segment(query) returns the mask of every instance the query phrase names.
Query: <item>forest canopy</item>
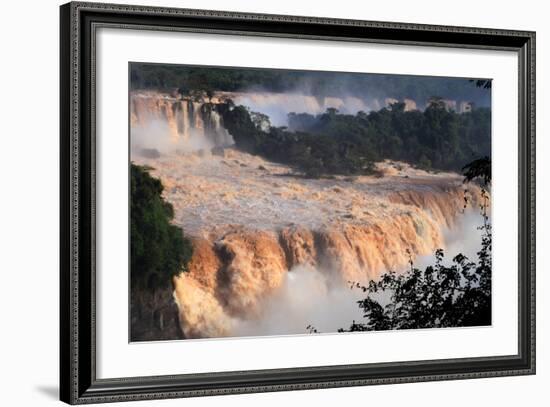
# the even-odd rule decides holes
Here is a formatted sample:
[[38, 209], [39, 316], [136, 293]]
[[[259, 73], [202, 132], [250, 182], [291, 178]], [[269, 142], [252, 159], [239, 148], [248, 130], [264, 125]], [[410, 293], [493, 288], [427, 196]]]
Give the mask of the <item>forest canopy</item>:
[[149, 168], [131, 164], [131, 206], [130, 210], [131, 244], [131, 262], [132, 284], [149, 287], [151, 289], [168, 284], [173, 276], [184, 270], [192, 254], [191, 242], [185, 237], [181, 228], [171, 223], [174, 214], [172, 205], [162, 198], [163, 187], [159, 179], [151, 177], [149, 173]]
[[132, 90], [141, 89], [154, 89], [164, 91], [178, 89], [183, 93], [191, 90], [214, 91], [247, 91], [296, 92], [316, 96], [352, 96], [372, 98], [382, 98], [391, 97], [401, 100], [408, 98], [415, 100], [420, 105], [426, 105], [432, 96], [436, 95], [445, 99], [461, 100], [471, 102], [480, 107], [490, 107], [490, 93], [485, 88], [475, 85], [479, 82], [490, 83], [490, 79], [474, 79], [443, 77], [337, 72], [246, 68], [214, 67], [141, 63], [131, 63], [130, 68], [130, 85]]
[[473, 160], [490, 155], [491, 147], [491, 111], [487, 108], [475, 108], [471, 112], [459, 114], [434, 102], [423, 111], [405, 111], [404, 103], [397, 103], [379, 111], [359, 112], [355, 115], [341, 114], [335, 109], [328, 109], [325, 113], [317, 115], [289, 113], [289, 127], [265, 127], [266, 116], [253, 113], [243, 106], [237, 106], [227, 103], [218, 106], [226, 127], [233, 136], [237, 148], [250, 153], [260, 155], [270, 160], [291, 165], [308, 176], [315, 177], [338, 174], [345, 175], [372, 174], [374, 170], [374, 163], [385, 159], [400, 160], [424, 169], [461, 171], [462, 167]]

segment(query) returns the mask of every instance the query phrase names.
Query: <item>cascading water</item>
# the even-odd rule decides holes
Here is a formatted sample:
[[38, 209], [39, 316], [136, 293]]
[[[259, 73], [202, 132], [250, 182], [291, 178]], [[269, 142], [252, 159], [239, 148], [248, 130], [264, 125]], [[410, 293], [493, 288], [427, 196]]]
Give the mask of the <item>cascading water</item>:
[[[463, 215], [464, 189], [461, 176], [450, 173], [431, 174], [402, 164], [387, 162], [377, 164], [383, 178], [367, 176], [308, 179], [291, 176], [292, 169], [231, 148], [221, 148], [222, 153], [210, 154], [211, 147], [228, 147], [234, 140], [224, 127], [216, 105], [219, 100], [197, 101], [150, 93], [133, 93], [131, 97], [132, 147], [138, 151], [132, 158], [135, 163], [152, 167], [152, 175], [163, 180], [165, 198], [174, 206], [175, 220], [193, 241], [194, 252], [187, 271], [174, 278], [174, 297], [178, 306], [181, 328], [187, 338], [274, 334], [304, 333], [309, 323], [325, 331], [334, 331], [359, 317], [355, 294], [349, 290], [349, 281], [365, 283], [389, 270], [402, 270], [411, 260], [431, 255], [435, 249], [446, 247], [446, 235], [455, 228]], [[468, 195], [472, 207], [477, 208], [481, 198], [479, 188], [471, 184]], [[138, 154], [144, 148], [155, 148], [163, 154], [154, 157]], [[320, 102], [308, 99], [311, 106]]]
[[222, 120], [216, 109], [216, 104], [204, 101], [195, 101], [188, 98], [173, 97], [156, 93], [134, 92], [131, 96], [131, 106], [132, 146], [135, 150], [155, 148], [163, 153], [177, 151], [189, 152], [216, 147], [222, 147], [232, 145], [235, 141], [223, 126]]

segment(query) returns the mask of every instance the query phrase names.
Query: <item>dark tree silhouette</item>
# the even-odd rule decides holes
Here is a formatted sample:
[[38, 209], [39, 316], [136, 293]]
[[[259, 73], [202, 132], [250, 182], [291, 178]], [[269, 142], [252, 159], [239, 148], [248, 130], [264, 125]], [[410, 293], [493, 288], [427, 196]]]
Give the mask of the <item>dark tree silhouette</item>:
[[145, 285], [152, 289], [159, 284], [164, 285], [170, 284], [171, 277], [183, 271], [192, 254], [192, 247], [190, 241], [185, 238], [181, 228], [171, 223], [174, 214], [172, 205], [162, 198], [163, 187], [159, 179], [151, 177], [149, 173], [149, 168], [131, 164], [131, 206], [130, 210], [131, 244], [131, 272], [132, 282], [139, 285]]
[[476, 86], [480, 88], [487, 89], [491, 89], [492, 85], [492, 80], [490, 79], [480, 79], [476, 80], [472, 79], [470, 81], [475, 83]]
[[182, 229], [171, 222], [173, 217], [173, 206], [162, 198], [163, 187], [160, 180], [149, 175], [150, 168], [131, 164], [130, 251], [130, 290], [130, 341], [183, 339], [183, 335], [180, 326], [177, 306], [173, 298], [172, 276], [186, 270], [186, 266], [192, 255], [191, 242], [184, 235]]
[[470, 182], [475, 179], [479, 179], [486, 185], [490, 184], [491, 180], [491, 162], [490, 158], [486, 156], [480, 159], [475, 160], [462, 168], [465, 178], [464, 182]]

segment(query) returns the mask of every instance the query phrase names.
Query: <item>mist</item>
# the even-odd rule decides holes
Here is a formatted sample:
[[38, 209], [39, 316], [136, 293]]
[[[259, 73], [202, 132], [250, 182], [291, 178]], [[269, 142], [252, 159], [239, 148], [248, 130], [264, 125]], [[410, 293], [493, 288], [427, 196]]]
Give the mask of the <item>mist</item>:
[[[320, 333], [336, 333], [339, 328], [348, 329], [354, 320], [359, 323], [363, 320], [363, 314], [357, 302], [366, 296], [361, 290], [343, 282], [328, 270], [319, 269], [311, 266], [296, 266], [286, 273], [283, 284], [276, 293], [261, 304], [262, 312], [257, 318], [244, 320], [236, 318], [232, 321], [232, 329], [231, 336], [250, 336], [304, 334], [309, 332], [307, 328], [310, 324]], [[483, 224], [482, 216], [475, 209], [468, 209], [457, 219], [454, 229], [446, 228], [444, 232], [445, 243], [443, 264], [450, 265], [457, 254], [462, 253], [472, 261], [477, 261], [477, 253], [481, 247], [482, 231], [477, 228]], [[435, 263], [435, 255], [427, 255], [414, 258], [414, 267], [422, 269]], [[379, 292], [374, 298], [383, 305], [389, 303], [391, 292]], [[409, 266], [405, 265], [395, 271], [405, 272]]]
[[[444, 256], [442, 264], [448, 266], [452, 264], [452, 259], [460, 253], [466, 256], [470, 261], [477, 261], [477, 253], [481, 248], [481, 244], [483, 231], [478, 228], [483, 225], [483, 218], [478, 209], [467, 208], [464, 213], [457, 220], [453, 228], [444, 228], [443, 233], [445, 245], [444, 250]], [[414, 266], [420, 269], [435, 264], [435, 255], [419, 256], [414, 262]]]
[[233, 138], [224, 127], [220, 116], [214, 105], [181, 99], [153, 92], [139, 92], [131, 94], [131, 154], [164, 154], [176, 152], [185, 153], [211, 149], [216, 146], [225, 147], [234, 144]]
[[210, 149], [215, 146], [214, 142], [207, 138], [199, 131], [190, 128], [187, 138], [176, 138], [172, 137], [172, 130], [165, 120], [150, 120], [145, 126], [140, 125], [132, 126], [131, 131], [131, 150], [132, 154], [143, 154], [145, 150], [155, 150], [161, 154], [166, 154], [174, 152], [194, 152], [203, 149]]
[[340, 328], [348, 328], [352, 321], [362, 319], [362, 314], [357, 304], [362, 294], [359, 290], [353, 290], [342, 282], [329, 277], [331, 273], [308, 266], [299, 266], [292, 269], [286, 274], [282, 285], [276, 294], [270, 297], [264, 302], [262, 313], [258, 319], [248, 320], [234, 320], [233, 335], [240, 336], [273, 335], [302, 334], [308, 333], [307, 326], [311, 325], [320, 332], [336, 332]]
[[[131, 149], [138, 162], [154, 162], [158, 177], [171, 185], [188, 185], [186, 189], [171, 188], [167, 198], [174, 206], [176, 219], [190, 236], [207, 236], [213, 244], [217, 232], [251, 228], [252, 222], [261, 222], [261, 230], [279, 231], [294, 217], [311, 232], [318, 229], [304, 220], [313, 219], [312, 224], [331, 215], [338, 222], [361, 223], [366, 229], [370, 225], [385, 225], [384, 239], [360, 230], [353, 234], [335, 233], [330, 239], [332, 246], [325, 253], [330, 259], [353, 258], [347, 274], [342, 270], [300, 265], [289, 269], [276, 237], [272, 241], [262, 236], [251, 237], [237, 233], [224, 244], [238, 257], [230, 262], [235, 282], [221, 289], [203, 268], [222, 270], [222, 261], [212, 250], [212, 258], [196, 256], [202, 264], [196, 281], [193, 274], [182, 277], [178, 297], [181, 321], [188, 337], [207, 337], [306, 334], [310, 325], [322, 333], [335, 333], [339, 328], [347, 329], [354, 320], [359, 323], [364, 319], [357, 302], [366, 295], [359, 289], [352, 289], [346, 279], [363, 279], [363, 285], [386, 264], [399, 264], [398, 273], [407, 270], [405, 250], [414, 246], [414, 253], [424, 253], [441, 246], [445, 253], [444, 264], [451, 264], [453, 257], [460, 253], [475, 261], [481, 245], [481, 231], [476, 228], [484, 222], [477, 210], [471, 209], [459, 215], [461, 203], [452, 191], [444, 190], [444, 201], [435, 200], [437, 206], [447, 203], [450, 211], [441, 211], [439, 219], [427, 203], [423, 209], [397, 211], [395, 206], [416, 201], [409, 197], [403, 202], [388, 201], [388, 188], [376, 194], [377, 183], [370, 178], [335, 189], [329, 180], [283, 178], [278, 175], [289, 173], [285, 167], [236, 150], [224, 151], [223, 157], [216, 155], [204, 160], [178, 155], [166, 158], [166, 163], [155, 162], [155, 153], [192, 152], [233, 145], [233, 138], [226, 130], [216, 105], [221, 99], [216, 95], [207, 102], [153, 92], [132, 93], [131, 130]], [[342, 88], [322, 96], [305, 84], [282, 92], [257, 89], [225, 94], [237, 104], [267, 115], [274, 126], [287, 126], [290, 112], [317, 115], [332, 107], [347, 115], [377, 110], [398, 100], [365, 95], [358, 97]], [[410, 171], [405, 178], [387, 177], [388, 182], [404, 185], [422, 196], [422, 184], [410, 184], [410, 177], [418, 177], [418, 183], [428, 176]], [[434, 253], [414, 258], [414, 266], [421, 269], [435, 263]], [[357, 247], [346, 247], [345, 241], [364, 238], [360, 256], [356, 254]], [[450, 182], [442, 177], [450, 177], [457, 190], [462, 191], [462, 179], [443, 174], [440, 182]], [[425, 225], [432, 233], [419, 233], [416, 224]], [[269, 255], [254, 255], [262, 243]], [[385, 304], [391, 293], [376, 298]], [[264, 276], [265, 270], [273, 270], [273, 275]], [[296, 245], [304, 236], [296, 236]], [[315, 249], [315, 241], [311, 238], [311, 248]], [[430, 174], [430, 179], [437, 179], [438, 175]], [[410, 111], [417, 105], [409, 104]], [[453, 227], [443, 226], [452, 222]], [[361, 256], [362, 262], [354, 261]]]
[[275, 93], [263, 91], [252, 91], [234, 94], [230, 96], [236, 105], [242, 105], [248, 107], [251, 111], [263, 113], [269, 116], [271, 124], [275, 126], [288, 126], [288, 113], [307, 113], [313, 115], [317, 115], [323, 113], [329, 108], [336, 108], [340, 113], [356, 115], [359, 111], [369, 112], [373, 110], [378, 110], [385, 105], [385, 101], [376, 99], [365, 99], [349, 95], [316, 97], [308, 94], [305, 90], [296, 89], [286, 93]]

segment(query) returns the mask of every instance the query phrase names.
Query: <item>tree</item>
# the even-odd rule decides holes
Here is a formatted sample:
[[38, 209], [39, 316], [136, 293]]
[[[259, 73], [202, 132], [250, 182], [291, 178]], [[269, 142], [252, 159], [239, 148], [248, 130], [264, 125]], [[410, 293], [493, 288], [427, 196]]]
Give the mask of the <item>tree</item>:
[[210, 103], [214, 95], [214, 90], [210, 88], [206, 88], [205, 92], [207, 97]]
[[271, 126], [265, 114], [250, 111], [247, 107], [224, 104], [217, 105], [218, 111], [222, 114], [224, 125], [233, 137], [237, 148], [249, 153], [260, 155], [269, 160], [289, 165], [295, 168], [297, 172], [313, 177], [322, 177], [336, 175], [362, 175], [375, 173], [375, 162], [385, 159], [404, 161], [421, 168], [459, 172], [473, 157], [489, 155], [491, 147], [491, 109], [477, 108], [467, 113], [459, 113], [445, 109], [442, 104], [435, 103], [423, 111], [405, 111], [403, 103], [392, 104], [391, 108], [367, 113], [359, 111], [356, 115], [342, 114], [335, 109], [329, 109], [324, 113], [316, 115], [304, 113], [288, 113], [289, 128]]
[[155, 340], [171, 340], [184, 338], [179, 319], [179, 312], [173, 296], [172, 276], [185, 271], [192, 254], [191, 242], [185, 237], [181, 228], [173, 224], [173, 207], [162, 198], [163, 187], [159, 179], [151, 177], [149, 173], [150, 168], [131, 164], [130, 255], [131, 266], [130, 271], [130, 337], [132, 341]]
[[438, 96], [431, 96], [428, 101], [428, 108], [439, 109], [446, 109], [445, 101], [444, 101], [442, 97]]
[[487, 89], [491, 89], [492, 87], [492, 80], [490, 79], [481, 79], [477, 80], [472, 79], [469, 81], [474, 82], [477, 87]]
[[131, 277], [133, 285], [145, 287], [152, 289], [170, 284], [172, 276], [186, 270], [186, 266], [192, 255], [192, 247], [190, 241], [185, 237], [181, 228], [171, 223], [174, 214], [172, 205], [162, 198], [163, 187], [159, 179], [151, 177], [149, 173], [149, 168], [131, 164], [131, 191], [130, 225]]
[[252, 121], [258, 130], [264, 131], [265, 132], [269, 130], [271, 126], [271, 123], [268, 115], [262, 113], [256, 112], [251, 112], [250, 115]]
[[[451, 100], [464, 100], [468, 99], [480, 102], [486, 106], [490, 103], [490, 96], [485, 85], [491, 81], [482, 79], [445, 78], [392, 75], [373, 75], [357, 73], [327, 72], [257, 69], [253, 68], [206, 67], [141, 63], [133, 62], [130, 67], [131, 89], [146, 89], [171, 90], [186, 85], [192, 89], [200, 88], [200, 83], [205, 83], [217, 91], [246, 91], [252, 89], [262, 89], [269, 92], [288, 92], [306, 88], [311, 96], [318, 97], [320, 102], [325, 96], [336, 96], [347, 95], [361, 97], [368, 95], [373, 98], [384, 98], [390, 95], [399, 100], [406, 98], [415, 100], [419, 103], [425, 103], [431, 95], [437, 94]], [[483, 82], [482, 86], [475, 86], [476, 81]]]
[[326, 114], [331, 117], [335, 116], [339, 113], [338, 109], [332, 107], [328, 107], [326, 110]]
[[475, 160], [462, 168], [465, 176], [464, 182], [469, 182], [475, 179], [479, 179], [486, 185], [490, 184], [491, 180], [491, 161], [489, 157], [483, 157], [483, 158]]

